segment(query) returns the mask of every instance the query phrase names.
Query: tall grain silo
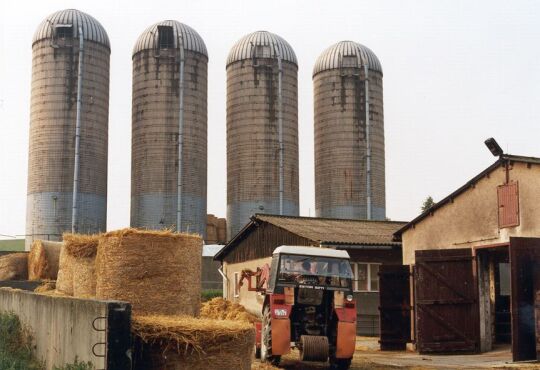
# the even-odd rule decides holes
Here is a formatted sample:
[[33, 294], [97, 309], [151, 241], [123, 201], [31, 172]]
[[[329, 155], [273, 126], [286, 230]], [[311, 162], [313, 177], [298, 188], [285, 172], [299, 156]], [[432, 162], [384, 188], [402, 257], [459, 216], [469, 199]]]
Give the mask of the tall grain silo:
[[298, 138], [297, 78], [298, 66], [296, 56], [290, 45], [280, 36], [264, 31], [258, 31], [245, 36], [234, 45], [229, 54], [226, 67], [227, 75], [227, 223], [229, 240], [248, 222], [251, 215], [255, 213], [264, 213], [290, 215], [299, 215]]
[[341, 41], [325, 50], [316, 61], [313, 72], [314, 96], [315, 160], [315, 187], [316, 215], [320, 217], [385, 220], [385, 166], [382, 67], [376, 55], [368, 48], [358, 43], [350, 41]]
[[204, 42], [197, 32], [189, 26], [173, 20], [168, 20], [152, 25], [141, 34], [133, 48], [132, 141], [131, 226], [152, 229], [173, 228], [185, 232], [191, 232], [206, 236], [207, 187], [207, 75], [208, 53]]
[[38, 27], [32, 42], [32, 72], [26, 231], [26, 249], [36, 239], [59, 240], [64, 231], [94, 233], [106, 230], [107, 188], [107, 171], [110, 45], [108, 36], [101, 24], [94, 18], [78, 10], [68, 9], [51, 14]]

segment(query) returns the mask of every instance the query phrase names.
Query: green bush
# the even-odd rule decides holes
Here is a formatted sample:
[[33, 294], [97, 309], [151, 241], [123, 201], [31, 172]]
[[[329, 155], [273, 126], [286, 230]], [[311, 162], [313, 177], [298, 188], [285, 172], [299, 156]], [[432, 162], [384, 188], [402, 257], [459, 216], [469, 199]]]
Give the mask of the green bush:
[[202, 301], [205, 302], [210, 300], [216, 297], [222, 297], [223, 295], [223, 291], [220, 289], [208, 289], [202, 291], [201, 296]]
[[36, 360], [33, 354], [32, 341], [30, 336], [23, 328], [18, 317], [15, 314], [2, 312], [0, 315], [0, 369], [5, 370], [43, 370], [43, 364]]
[[64, 365], [63, 367], [54, 367], [54, 370], [94, 370], [94, 365], [90, 362], [86, 362], [88, 363], [79, 362], [76, 358], [75, 363], [71, 364]]

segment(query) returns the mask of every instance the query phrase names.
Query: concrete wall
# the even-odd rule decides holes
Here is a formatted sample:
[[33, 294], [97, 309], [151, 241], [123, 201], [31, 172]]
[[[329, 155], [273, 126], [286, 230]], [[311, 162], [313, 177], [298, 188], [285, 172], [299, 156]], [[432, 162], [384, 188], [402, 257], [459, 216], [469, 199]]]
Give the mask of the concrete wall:
[[[8, 288], [0, 288], [0, 311], [13, 312], [20, 318], [22, 324], [29, 329], [34, 340], [36, 357], [45, 362], [47, 370], [51, 370], [56, 366], [61, 366], [67, 363], [74, 363], [76, 356], [79, 361], [92, 362], [96, 369], [106, 369], [105, 358], [93, 356], [92, 349], [96, 343], [107, 343], [107, 333], [103, 331], [95, 331], [92, 326], [94, 319], [101, 317], [105, 318], [96, 321], [96, 328], [105, 329], [109, 310], [110, 301], [102, 301], [81, 299], [69, 297], [59, 297], [47, 296], [25, 291], [16, 290]], [[104, 354], [107, 350], [106, 345], [96, 345], [97, 354]]]
[[[234, 296], [234, 273], [238, 271], [239, 275], [243, 269], [250, 269], [255, 271], [257, 267], [261, 267], [266, 263], [271, 264], [271, 257], [263, 258], [240, 263], [230, 264], [224, 261], [223, 270], [228, 279], [224, 284], [224, 298], [241, 304], [249, 311], [260, 316], [262, 311], [262, 306], [264, 302], [264, 297], [253, 292], [249, 292], [247, 281], [244, 284], [240, 289], [238, 298]], [[256, 282], [254, 278], [252, 282]]]
[[222, 289], [222, 277], [218, 270], [221, 265], [219, 261], [214, 261], [212, 257], [202, 257], [201, 281], [202, 285], [202, 289]]
[[467, 191], [457, 196], [452, 202], [434, 211], [434, 213], [403, 233], [402, 237], [403, 245], [403, 264], [415, 264], [414, 250], [431, 249], [446, 249], [472, 247], [508, 242], [510, 236], [540, 236], [540, 230], [540, 172], [540, 166], [523, 163], [514, 163], [510, 168], [510, 181], [519, 183], [519, 194], [520, 226], [498, 229], [498, 209], [497, 186], [504, 184], [505, 180], [505, 169], [502, 167], [495, 170], [480, 180]]

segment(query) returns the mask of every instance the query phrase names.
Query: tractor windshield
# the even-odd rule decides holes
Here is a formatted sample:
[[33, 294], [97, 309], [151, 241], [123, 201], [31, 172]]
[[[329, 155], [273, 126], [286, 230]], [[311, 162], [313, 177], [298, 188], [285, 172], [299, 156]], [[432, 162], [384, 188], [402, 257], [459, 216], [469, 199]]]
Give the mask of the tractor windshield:
[[295, 283], [345, 288], [349, 286], [353, 276], [350, 264], [348, 260], [344, 259], [316, 256], [294, 255], [285, 255], [281, 255], [278, 277], [278, 281], [288, 283]]

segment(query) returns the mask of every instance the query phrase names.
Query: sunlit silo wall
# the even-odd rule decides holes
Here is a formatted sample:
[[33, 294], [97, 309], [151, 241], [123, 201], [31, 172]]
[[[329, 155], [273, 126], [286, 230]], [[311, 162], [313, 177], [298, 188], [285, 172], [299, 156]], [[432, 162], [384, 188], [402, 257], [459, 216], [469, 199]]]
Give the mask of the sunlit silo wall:
[[[230, 51], [227, 62], [227, 210], [228, 239], [232, 237], [249, 221], [249, 217], [255, 213], [280, 214], [280, 190], [282, 190], [282, 214], [287, 215], [298, 215], [299, 209], [297, 78], [298, 66], [295, 54], [291, 47], [283, 38], [265, 31], [260, 31], [248, 35], [239, 40]], [[280, 116], [282, 120], [283, 170], [280, 170], [280, 143], [279, 138]], [[284, 186], [280, 189], [280, 172], [282, 180]], [[282, 66], [280, 77], [279, 60]]]
[[[349, 41], [342, 41], [330, 47], [322, 53], [316, 62], [313, 72], [314, 94], [315, 160], [315, 189], [316, 213], [318, 217], [366, 219], [368, 194], [367, 177], [367, 122], [369, 125], [369, 135], [371, 147], [371, 219], [385, 219], [385, 162], [382, 69], [379, 60], [371, 50], [360, 44]], [[366, 79], [364, 66], [368, 65], [367, 71], [369, 106], [368, 120], [366, 120]]]
[[86, 233], [93, 233], [106, 230], [106, 221], [109, 77], [110, 43], [105, 30], [96, 19], [80, 11], [70, 9], [57, 12], [46, 18], [39, 26], [34, 36], [32, 46], [32, 70], [29, 157], [27, 198], [26, 245], [27, 250], [34, 239], [58, 240], [63, 232], [72, 230], [72, 217], [75, 150], [79, 64], [79, 26], [83, 31], [82, 86], [80, 117], [80, 153], [76, 231]]
[[[207, 147], [207, 75], [208, 53], [203, 40], [195, 30], [179, 22], [169, 20], [152, 25], [138, 39], [133, 50], [132, 137], [131, 226], [152, 229], [173, 228], [206, 235]], [[181, 182], [177, 181], [179, 168], [181, 172]], [[178, 215], [181, 225], [176, 228]], [[183, 103], [183, 114], [181, 110], [181, 95]], [[183, 80], [179, 73], [182, 68]], [[178, 149], [181, 140], [182, 150]]]

